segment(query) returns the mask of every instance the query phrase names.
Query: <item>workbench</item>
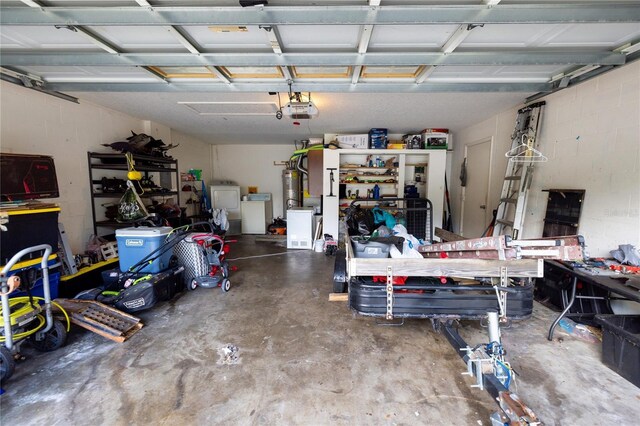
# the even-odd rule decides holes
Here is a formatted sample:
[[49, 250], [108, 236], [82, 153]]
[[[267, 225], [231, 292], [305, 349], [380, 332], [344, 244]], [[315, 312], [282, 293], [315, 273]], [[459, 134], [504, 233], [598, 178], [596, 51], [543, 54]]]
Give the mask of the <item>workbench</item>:
[[580, 298], [594, 298], [594, 296], [584, 296], [576, 295], [576, 291], [579, 283], [583, 286], [587, 286], [604, 291], [606, 295], [601, 298], [608, 301], [612, 294], [619, 296], [622, 298], [640, 303], [640, 290], [634, 287], [626, 285], [619, 278], [631, 278], [630, 276], [619, 274], [614, 275], [606, 274], [598, 274], [598, 269], [591, 270], [586, 268], [574, 267], [558, 261], [552, 260], [544, 260], [545, 276], [547, 275], [547, 271], [554, 272], [560, 272], [566, 274], [570, 277], [570, 286], [566, 289], [562, 289], [562, 293], [570, 292], [569, 298], [563, 310], [558, 316], [551, 326], [548, 333], [548, 340], [553, 340], [553, 334], [555, 328], [562, 318], [566, 316], [573, 306], [576, 300]]

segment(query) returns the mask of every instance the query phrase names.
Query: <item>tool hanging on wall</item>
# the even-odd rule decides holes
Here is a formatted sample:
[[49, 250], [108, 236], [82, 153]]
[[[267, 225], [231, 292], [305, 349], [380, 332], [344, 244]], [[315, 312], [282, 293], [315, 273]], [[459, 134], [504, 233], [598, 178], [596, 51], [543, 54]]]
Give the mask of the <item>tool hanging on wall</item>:
[[523, 226], [528, 193], [532, 181], [535, 163], [547, 161], [546, 157], [536, 149], [537, 143], [537, 136], [541, 119], [542, 111], [545, 101], [526, 106], [518, 111], [514, 132], [511, 137], [512, 141], [511, 149], [504, 155], [509, 158], [506, 171], [492, 235], [496, 236], [503, 235], [510, 235], [514, 238], [518, 238]]
[[453, 231], [452, 216], [451, 206], [447, 180], [446, 173], [444, 179], [445, 189], [446, 211], [446, 213], [443, 217], [443, 229], [451, 232]]
[[329, 193], [328, 197], [335, 197], [334, 193], [333, 192], [333, 186], [335, 181], [334, 172], [338, 168], [328, 168], [326, 169], [330, 171], [330, 195]]

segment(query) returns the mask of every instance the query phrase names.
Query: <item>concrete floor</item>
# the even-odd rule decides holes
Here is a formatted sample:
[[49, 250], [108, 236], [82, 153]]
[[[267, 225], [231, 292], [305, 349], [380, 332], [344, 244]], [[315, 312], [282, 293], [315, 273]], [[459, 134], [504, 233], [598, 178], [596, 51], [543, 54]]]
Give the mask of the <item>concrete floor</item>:
[[[225, 295], [218, 289], [197, 289], [140, 314], [146, 326], [126, 343], [117, 344], [80, 328], [71, 333], [67, 346], [55, 352], [41, 355], [24, 346], [29, 359], [19, 364], [0, 399], [0, 424], [40, 425], [235, 424], [259, 425], [264, 424], [487, 425], [496, 406], [487, 393], [469, 387], [471, 380], [459, 374], [465, 366], [444, 337], [433, 332], [428, 321], [407, 321], [403, 327], [379, 327], [374, 320], [355, 316], [344, 303], [327, 301], [332, 285], [333, 258], [309, 251], [291, 251], [284, 255], [234, 261], [239, 270], [232, 275], [232, 290]], [[640, 416], [640, 390], [600, 363], [600, 345], [581, 342], [558, 329], [556, 342], [547, 342], [545, 335], [554, 313], [537, 304], [532, 318], [502, 331], [511, 365], [520, 373], [517, 392], [547, 425], [636, 425]], [[255, 243], [247, 236], [234, 246], [231, 258], [287, 251], [275, 243]], [[487, 341], [478, 323], [465, 322], [460, 332], [470, 345]], [[228, 344], [237, 345], [239, 358], [235, 364], [222, 364], [219, 350]]]

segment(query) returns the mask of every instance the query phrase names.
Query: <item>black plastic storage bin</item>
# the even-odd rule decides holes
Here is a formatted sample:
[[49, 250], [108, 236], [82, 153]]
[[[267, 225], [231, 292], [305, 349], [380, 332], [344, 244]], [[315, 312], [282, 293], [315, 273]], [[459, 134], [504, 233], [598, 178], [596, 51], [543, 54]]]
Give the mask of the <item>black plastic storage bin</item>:
[[603, 363], [629, 381], [640, 388], [640, 315], [596, 315], [595, 320], [603, 327], [603, 335], [602, 358]]

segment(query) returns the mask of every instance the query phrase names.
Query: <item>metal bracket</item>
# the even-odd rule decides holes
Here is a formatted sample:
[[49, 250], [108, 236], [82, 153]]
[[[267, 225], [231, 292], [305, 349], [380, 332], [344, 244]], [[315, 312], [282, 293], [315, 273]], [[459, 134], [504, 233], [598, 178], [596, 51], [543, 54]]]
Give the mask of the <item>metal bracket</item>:
[[[503, 291], [499, 291], [498, 286], [493, 285], [495, 290], [499, 308], [500, 316], [500, 320], [504, 322], [507, 320], [507, 293]], [[500, 287], [507, 287], [509, 283], [508, 274], [508, 270], [506, 266], [501, 266], [500, 271]]]
[[387, 270], [386, 293], [386, 314], [385, 318], [388, 320], [393, 320], [393, 282], [392, 267], [388, 265]]
[[484, 390], [484, 374], [492, 374], [493, 370], [493, 359], [485, 353], [479, 348], [474, 350], [468, 346], [459, 350], [465, 351], [467, 356], [467, 370], [461, 374], [475, 377], [477, 383], [469, 386], [477, 389]]

